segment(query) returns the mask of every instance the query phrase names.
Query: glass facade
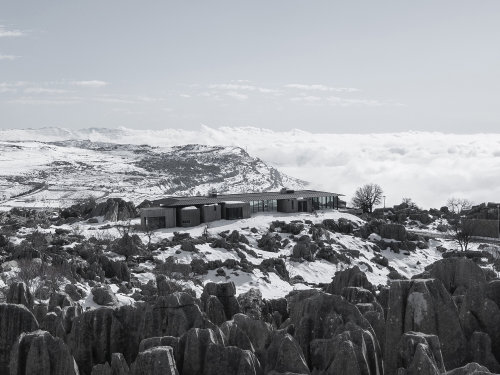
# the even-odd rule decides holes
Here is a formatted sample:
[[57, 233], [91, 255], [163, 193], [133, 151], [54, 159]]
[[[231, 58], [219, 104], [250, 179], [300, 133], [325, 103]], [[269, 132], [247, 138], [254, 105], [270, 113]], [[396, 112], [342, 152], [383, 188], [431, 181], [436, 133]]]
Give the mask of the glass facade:
[[277, 211], [277, 200], [260, 200], [256, 201], [250, 201], [250, 209], [252, 213], [261, 212], [273, 212]]
[[324, 196], [322, 197], [316, 197], [312, 198], [312, 205], [314, 210], [332, 209], [336, 207], [336, 197], [334, 196]]

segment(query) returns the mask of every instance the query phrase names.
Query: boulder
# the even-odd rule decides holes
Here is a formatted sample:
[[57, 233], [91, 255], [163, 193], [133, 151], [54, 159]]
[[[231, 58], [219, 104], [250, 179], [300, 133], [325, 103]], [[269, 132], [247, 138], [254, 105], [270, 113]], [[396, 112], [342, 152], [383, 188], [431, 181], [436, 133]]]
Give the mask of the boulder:
[[435, 278], [440, 280], [449, 293], [454, 294], [464, 294], [467, 290], [476, 285], [485, 284], [487, 281], [483, 270], [472, 260], [464, 257], [453, 257], [439, 260], [426, 267], [426, 272], [413, 278]]
[[64, 290], [67, 295], [74, 301], [78, 301], [84, 297], [84, 293], [78, 287], [71, 283], [67, 283], [69, 284], [66, 284]]
[[6, 298], [6, 302], [12, 304], [20, 304], [25, 306], [29, 309], [33, 309], [33, 297], [31, 293], [24, 282], [15, 282], [10, 285]]
[[63, 308], [67, 306], [73, 306], [74, 304], [70, 297], [67, 293], [60, 292], [56, 292], [51, 294], [49, 300], [48, 309], [49, 311], [53, 311], [58, 307], [62, 309]]
[[61, 339], [55, 338], [45, 331], [38, 330], [30, 333], [22, 333], [17, 340], [12, 349], [9, 366], [11, 375], [78, 375], [79, 372], [75, 362], [68, 348]]
[[457, 308], [451, 296], [438, 279], [420, 279], [411, 281], [403, 280], [392, 281], [390, 285], [386, 323], [385, 350], [384, 362], [387, 373], [395, 373], [398, 367], [398, 352], [394, 350], [400, 342], [404, 332], [415, 331], [438, 336], [440, 342], [442, 354], [446, 368], [454, 368], [463, 364], [466, 356], [466, 340], [459, 321]]
[[281, 245], [280, 240], [281, 242], [281, 237], [278, 235], [273, 235], [269, 233], [266, 233], [257, 241], [258, 247], [264, 250], [264, 251], [273, 252], [278, 252], [280, 249]]
[[269, 258], [262, 260], [258, 267], [261, 271], [266, 273], [273, 272], [278, 275], [281, 279], [285, 281], [289, 281], [290, 279], [289, 273], [286, 267], [285, 261], [281, 258]]
[[411, 332], [404, 333], [398, 346], [399, 350], [398, 363], [399, 370], [397, 375], [417, 375], [421, 374], [438, 375], [444, 372], [445, 370], [438, 337], [434, 335], [428, 335], [418, 332]]
[[179, 374], [177, 370], [172, 348], [167, 346], [158, 346], [139, 353], [135, 361], [131, 367], [131, 375], [149, 375], [154, 374], [175, 375]]
[[487, 368], [476, 363], [472, 362], [473, 363], [469, 363], [462, 367], [451, 370], [446, 372], [445, 375], [483, 375], [490, 374], [490, 372]]
[[166, 336], [161, 337], [155, 337], [147, 338], [141, 341], [139, 348], [139, 352], [142, 352], [146, 350], [150, 349], [154, 347], [165, 346], [170, 346], [173, 350], [175, 360], [178, 365], [182, 365], [183, 357], [183, 353], [181, 349], [180, 341], [180, 337]]
[[240, 294], [237, 298], [242, 313], [245, 314], [253, 319], [262, 319], [262, 309], [264, 305], [264, 302], [262, 298], [262, 294], [260, 290], [256, 288], [251, 288], [246, 292]]
[[202, 375], [205, 367], [206, 355], [208, 348], [210, 344], [218, 344], [223, 345], [224, 343], [222, 336], [210, 329], [202, 329], [194, 328], [184, 334], [181, 339], [181, 346], [184, 348], [182, 370], [182, 375]]
[[205, 365], [203, 369], [203, 375], [235, 374], [242, 375], [263, 375], [262, 369], [258, 360], [252, 352], [248, 350], [243, 350], [237, 347], [231, 346], [226, 347], [219, 344], [209, 344], [206, 352]]
[[379, 235], [383, 238], [392, 239], [399, 241], [406, 241], [407, 239], [407, 234], [406, 229], [403, 225], [399, 224], [383, 224], [378, 227], [379, 231]]
[[11, 349], [20, 334], [26, 332], [30, 332], [38, 329], [39, 327], [37, 321], [31, 312], [23, 305], [0, 303], [0, 374], [7, 374], [9, 370], [8, 369]]
[[116, 296], [109, 287], [105, 286], [96, 287], [92, 288], [92, 293], [94, 302], [99, 305], [102, 306], [116, 306], [118, 303]]
[[304, 291], [297, 293], [289, 300], [290, 316], [289, 321], [295, 328], [294, 336], [301, 348], [307, 364], [314, 374], [323, 372], [345, 374], [370, 373], [377, 374], [382, 372], [382, 360], [380, 348], [374, 331], [369, 323], [355, 306], [340, 296], [317, 292]]
[[137, 210], [133, 202], [127, 202], [120, 198], [110, 198], [105, 202], [100, 203], [91, 211], [90, 217], [103, 216], [104, 220], [113, 221], [122, 221], [132, 219], [138, 216]]
[[291, 335], [282, 330], [278, 331], [273, 331], [270, 336], [270, 342], [266, 349], [266, 359], [263, 365], [265, 365], [265, 372], [266, 374], [274, 371], [278, 373], [286, 373], [311, 374], [305, 360], [304, 355], [299, 345]]
[[495, 357], [492, 353], [491, 339], [488, 334], [483, 332], [475, 331], [472, 335], [469, 341], [469, 360], [470, 360], [486, 367], [491, 371], [496, 373], [500, 373], [500, 365]]
[[342, 271], [337, 271], [334, 276], [331, 283], [327, 287], [325, 292], [333, 294], [341, 295], [342, 291], [347, 287], [360, 287], [365, 289], [369, 291], [373, 291], [374, 289], [373, 285], [369, 282], [365, 274], [360, 270], [358, 266], [353, 267]]
[[[500, 280], [495, 280], [486, 284], [473, 286], [467, 292], [460, 306], [460, 321], [466, 336], [472, 344], [472, 338], [475, 332], [483, 332], [487, 334], [491, 341], [491, 350], [499, 363], [500, 361]], [[487, 345], [484, 341], [482, 345]], [[475, 344], [478, 345], [477, 341]]]
[[307, 261], [314, 261], [315, 257], [314, 256], [318, 249], [318, 245], [314, 242], [312, 242], [309, 236], [302, 236], [293, 248], [291, 256], [295, 259], [303, 259]]
[[236, 292], [235, 286], [233, 282], [217, 283], [210, 282], [205, 284], [201, 299], [203, 307], [205, 312], [207, 307], [206, 304], [210, 295], [217, 297], [223, 306], [226, 319], [231, 319], [233, 315], [240, 311], [240, 307], [238, 302], [235, 296]]

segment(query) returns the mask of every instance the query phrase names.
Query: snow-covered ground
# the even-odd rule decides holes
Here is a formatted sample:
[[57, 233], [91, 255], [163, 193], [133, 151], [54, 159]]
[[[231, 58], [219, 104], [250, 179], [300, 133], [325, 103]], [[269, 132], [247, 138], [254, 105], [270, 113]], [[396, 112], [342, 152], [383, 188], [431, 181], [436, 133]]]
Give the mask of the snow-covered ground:
[[0, 139], [0, 209], [7, 210], [14, 207], [51, 208], [67, 207], [91, 196], [101, 200], [112, 197], [120, 197], [138, 204], [146, 199], [152, 200], [175, 194], [187, 195], [204, 194], [212, 187], [221, 192], [231, 192], [254, 191], [256, 185], [262, 190], [277, 190], [283, 186], [302, 187], [303, 182], [285, 175], [262, 161], [247, 154], [242, 148], [234, 147], [190, 145], [179, 147], [161, 147], [155, 148], [143, 145], [125, 145], [93, 143], [88, 141], [47, 143], [30, 141], [26, 142], [8, 142]]
[[[215, 269], [201, 277], [202, 283], [210, 282], [234, 281], [239, 294], [256, 287], [260, 289], [265, 299], [281, 297], [293, 290], [306, 288], [318, 284], [329, 283], [337, 271], [356, 265], [365, 272], [370, 282], [376, 285], [387, 285], [389, 270], [373, 261], [376, 254], [380, 254], [387, 258], [390, 265], [402, 275], [409, 278], [424, 271], [426, 266], [441, 258], [441, 253], [435, 248], [442, 246], [452, 249], [457, 245], [448, 240], [430, 240], [428, 249], [416, 249], [412, 254], [402, 250], [398, 255], [387, 248], [378, 253], [373, 241], [380, 240], [378, 235], [372, 235], [368, 241], [354, 236], [337, 233], [329, 233], [333, 249], [340, 252], [351, 250], [359, 250], [359, 258], [353, 258], [351, 264], [333, 264], [321, 259], [313, 261], [292, 261], [290, 257], [294, 245], [294, 241], [276, 253], [264, 251], [257, 246], [257, 240], [266, 232], [273, 221], [309, 220], [313, 223], [320, 223], [325, 219], [337, 220], [344, 218], [361, 225], [365, 223], [361, 219], [348, 213], [335, 210], [324, 210], [315, 214], [301, 213], [297, 214], [273, 213], [261, 213], [244, 220], [221, 220], [209, 223], [208, 230], [213, 237], [220, 233], [236, 230], [247, 237], [249, 241], [247, 259], [251, 264], [258, 265], [266, 258], [283, 258], [291, 278], [299, 275], [305, 282], [291, 283], [283, 280], [275, 273], [265, 274], [257, 268], [250, 273], [223, 268], [226, 276], [219, 276]], [[213, 248], [208, 244], [195, 245], [199, 251], [194, 253], [180, 250], [180, 245], [154, 250], [154, 257], [163, 261], [172, 256], [179, 263], [189, 264], [193, 259], [200, 258], [206, 261], [233, 259], [239, 261], [240, 259], [236, 252], [220, 248]], [[91, 224], [84, 222], [60, 227], [83, 235], [88, 238], [93, 237], [117, 238], [120, 234], [117, 225], [139, 225], [139, 219], [129, 222], [120, 222], [110, 226], [106, 223]], [[203, 224], [192, 228], [171, 228], [156, 230], [151, 240], [155, 243], [173, 237], [175, 232], [189, 233], [193, 237], [200, 237], [206, 229], [207, 225]], [[142, 283], [146, 283], [150, 280], [154, 280], [153, 265], [147, 263], [142, 265], [146, 271], [133, 275]], [[191, 283], [190, 286], [201, 296], [202, 287]], [[145, 244], [148, 239], [144, 233], [136, 231]], [[126, 303], [130, 303], [129, 297], [122, 295], [119, 299]], [[291, 234], [281, 233], [282, 238], [287, 238]], [[307, 234], [309, 228], [306, 224], [303, 234]], [[45, 231], [55, 231], [54, 226]], [[258, 229], [256, 233], [252, 232], [252, 228]], [[258, 256], [252, 256], [252, 251]], [[91, 307], [90, 302], [85, 305]]]

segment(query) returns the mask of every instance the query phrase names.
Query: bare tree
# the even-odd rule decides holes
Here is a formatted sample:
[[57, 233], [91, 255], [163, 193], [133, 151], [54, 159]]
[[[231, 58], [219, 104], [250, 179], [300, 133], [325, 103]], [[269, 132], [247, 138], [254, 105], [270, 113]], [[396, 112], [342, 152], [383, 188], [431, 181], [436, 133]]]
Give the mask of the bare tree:
[[377, 184], [369, 183], [357, 189], [352, 200], [352, 205], [363, 210], [363, 212], [372, 212], [375, 205], [380, 204], [383, 196], [383, 191], [381, 187]]
[[472, 205], [472, 203], [469, 199], [452, 197], [450, 198], [449, 198], [446, 205], [451, 212], [454, 213], [459, 214], [466, 210], [470, 209]]
[[467, 251], [469, 245], [475, 233], [476, 222], [473, 220], [468, 220], [462, 218], [456, 222], [453, 226], [453, 236], [455, 240], [460, 246], [462, 251]]

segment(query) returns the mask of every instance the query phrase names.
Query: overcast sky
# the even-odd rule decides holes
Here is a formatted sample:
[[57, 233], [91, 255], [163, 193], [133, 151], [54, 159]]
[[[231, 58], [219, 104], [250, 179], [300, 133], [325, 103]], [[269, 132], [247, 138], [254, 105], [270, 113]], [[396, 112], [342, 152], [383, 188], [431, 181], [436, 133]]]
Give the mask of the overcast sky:
[[312, 1], [282, 0], [140, 1], [134, 0], [78, 1], [2, 0], [0, 7], [0, 128], [15, 128], [57, 126], [69, 128], [106, 127], [199, 129], [201, 124], [210, 126], [251, 126], [282, 130], [297, 128], [315, 132], [371, 133], [416, 130], [463, 133], [498, 132], [500, 125], [500, 0], [464, 1], [457, 0], [435, 1]]

